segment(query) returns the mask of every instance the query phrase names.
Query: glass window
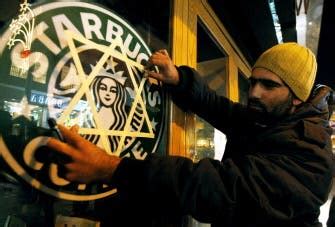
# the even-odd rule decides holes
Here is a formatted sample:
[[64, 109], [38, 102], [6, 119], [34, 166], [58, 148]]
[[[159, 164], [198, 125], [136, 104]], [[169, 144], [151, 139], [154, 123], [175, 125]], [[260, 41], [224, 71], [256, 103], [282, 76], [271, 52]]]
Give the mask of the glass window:
[[164, 48], [169, 49], [169, 42], [170, 32], [169, 34], [170, 26], [170, 13], [172, 5], [172, 1], [159, 1], [149, 0], [143, 1], [121, 0], [97, 0], [97, 2], [102, 3], [110, 9], [119, 14], [121, 17], [126, 19], [136, 30], [141, 35], [144, 40], [149, 46], [152, 51]]
[[[35, 34], [28, 52], [22, 44], [17, 42], [9, 49], [7, 44], [12, 34], [9, 28], [12, 17], [6, 21], [0, 20], [1, 39], [0, 48], [0, 144], [1, 153], [0, 184], [0, 204], [11, 204], [0, 208], [0, 227], [10, 223], [8, 218], [23, 220], [27, 226], [53, 226], [57, 216], [77, 216], [101, 220], [102, 225], [110, 226], [119, 225], [118, 221], [128, 226], [126, 220], [117, 220], [124, 208], [115, 197], [107, 198], [114, 201], [107, 207], [98, 200], [87, 202], [87, 198], [99, 198], [95, 195], [109, 195], [115, 192], [114, 188], [108, 185], [81, 185], [59, 178], [57, 167], [50, 160], [55, 157], [41, 149], [35, 153], [30, 152], [34, 148], [24, 149], [26, 145], [39, 135], [50, 135], [46, 124], [48, 117], [52, 116], [58, 119], [64, 115], [62, 123], [69, 125], [78, 124], [85, 130], [82, 134], [96, 144], [109, 147], [112, 152], [119, 150], [119, 155], [141, 159], [147, 157], [148, 152], [155, 152], [165, 156], [167, 148], [167, 138], [166, 115], [169, 111], [165, 96], [157, 83], [142, 83], [142, 76], [139, 72], [141, 67], [137, 63], [143, 63], [153, 51], [164, 48], [170, 50], [170, 23], [171, 1], [92, 0], [84, 1], [62, 0], [61, 2], [49, 0], [31, 0], [35, 16], [35, 30], [31, 34]], [[114, 131], [109, 135], [99, 134], [99, 129]], [[76, 96], [81, 88], [90, 95]], [[38, 189], [33, 188], [32, 182], [42, 182]], [[104, 53], [111, 54], [97, 66]], [[113, 50], [100, 46], [109, 47], [114, 42], [118, 42]], [[27, 26], [32, 24], [30, 17], [20, 17], [27, 20]], [[72, 198], [79, 198], [84, 202], [72, 202]], [[60, 194], [67, 195], [66, 199], [58, 199]], [[113, 135], [124, 131], [129, 135]], [[140, 219], [138, 226], [147, 226]], [[134, 132], [142, 133], [139, 137], [133, 136]], [[4, 3], [5, 12], [11, 10]], [[141, 96], [135, 96], [141, 87]], [[131, 121], [124, 120], [132, 114]], [[94, 79], [88, 80], [89, 75], [94, 75]], [[16, 165], [20, 167], [18, 177]], [[37, 162], [42, 168], [35, 168]], [[101, 121], [93, 121], [94, 116]], [[7, 155], [3, 155], [5, 145]], [[24, 1], [9, 1], [18, 3]], [[77, 101], [72, 105], [71, 100]], [[27, 156], [33, 157], [28, 161]]]
[[[227, 60], [227, 56], [220, 46], [217, 43], [205, 26], [200, 22], [197, 27], [197, 69], [210, 88], [216, 91], [218, 95], [227, 96], [227, 75], [226, 70]], [[195, 150], [191, 155], [193, 160], [197, 161], [203, 158], [208, 157], [221, 160], [224, 151], [226, 140], [225, 135], [216, 129], [200, 117], [196, 116], [195, 137]]]

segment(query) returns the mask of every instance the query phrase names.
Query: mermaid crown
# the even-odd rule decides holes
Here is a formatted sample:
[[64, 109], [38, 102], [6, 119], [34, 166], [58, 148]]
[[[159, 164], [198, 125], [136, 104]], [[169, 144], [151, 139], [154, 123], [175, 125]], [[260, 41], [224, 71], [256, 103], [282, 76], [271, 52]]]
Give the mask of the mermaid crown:
[[[115, 72], [114, 67], [115, 69], [115, 65], [112, 67], [113, 66], [109, 64], [111, 64], [110, 61], [107, 61], [107, 63], [106, 67], [102, 67], [97, 75], [98, 76], [104, 76], [109, 77], [115, 80], [119, 83], [124, 86], [125, 82], [127, 78], [128, 77], [123, 76], [124, 72], [125, 71], [121, 71]], [[94, 65], [90, 65], [92, 71], [95, 66]], [[112, 71], [112, 73], [110, 72], [108, 71]]]

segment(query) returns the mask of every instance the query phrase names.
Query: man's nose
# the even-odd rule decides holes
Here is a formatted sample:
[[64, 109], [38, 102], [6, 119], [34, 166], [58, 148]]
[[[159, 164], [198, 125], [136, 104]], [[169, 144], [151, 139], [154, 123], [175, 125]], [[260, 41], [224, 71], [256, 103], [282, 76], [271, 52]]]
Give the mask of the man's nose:
[[249, 92], [249, 98], [257, 98], [257, 99], [261, 98], [263, 91], [261, 90], [263, 90], [261, 85], [258, 83], [253, 84], [251, 87], [250, 85]]

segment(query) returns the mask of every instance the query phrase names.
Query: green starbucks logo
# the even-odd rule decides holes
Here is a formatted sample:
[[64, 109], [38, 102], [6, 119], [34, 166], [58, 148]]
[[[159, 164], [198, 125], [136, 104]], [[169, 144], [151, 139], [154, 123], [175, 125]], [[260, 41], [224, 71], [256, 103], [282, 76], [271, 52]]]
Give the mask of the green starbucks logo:
[[[127, 22], [113, 13], [99, 6], [87, 3], [65, 2], [57, 2], [41, 5], [32, 10], [35, 17], [35, 26], [29, 51], [20, 43], [12, 44], [12, 48], [8, 49], [4, 43], [0, 43], [1, 65], [6, 66], [1, 68], [0, 85], [19, 88], [24, 90], [23, 97], [27, 96], [30, 103], [37, 102], [43, 103], [47, 112], [47, 116], [55, 118], [58, 123], [70, 126], [76, 124], [80, 126], [79, 134], [114, 155], [143, 159], [150, 153], [155, 152], [161, 137], [165, 108], [165, 98], [158, 81], [150, 81], [145, 75], [143, 66], [151, 54], [149, 49], [141, 38]], [[10, 146], [4, 135], [0, 141], [2, 155], [12, 169], [34, 187], [59, 198], [78, 201], [99, 199], [114, 193], [117, 190], [107, 185], [78, 185], [58, 177], [58, 166], [52, 163], [46, 163], [36, 158], [36, 154], [47, 140], [47, 136], [37, 136], [25, 142], [21, 155], [11, 152]], [[4, 40], [9, 40], [12, 33], [8, 28], [2, 36]], [[12, 98], [7, 94], [7, 99]]]

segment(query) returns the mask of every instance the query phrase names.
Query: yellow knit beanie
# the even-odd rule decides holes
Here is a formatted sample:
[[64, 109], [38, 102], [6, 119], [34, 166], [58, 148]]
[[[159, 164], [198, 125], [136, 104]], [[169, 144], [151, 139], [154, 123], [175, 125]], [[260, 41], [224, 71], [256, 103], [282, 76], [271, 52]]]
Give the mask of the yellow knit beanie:
[[253, 68], [264, 68], [274, 73], [282, 79], [299, 99], [303, 101], [307, 100], [309, 96], [315, 80], [317, 67], [316, 59], [314, 55], [311, 50], [307, 48], [296, 43], [285, 43], [276, 45], [264, 52], [258, 59], [253, 67]]

